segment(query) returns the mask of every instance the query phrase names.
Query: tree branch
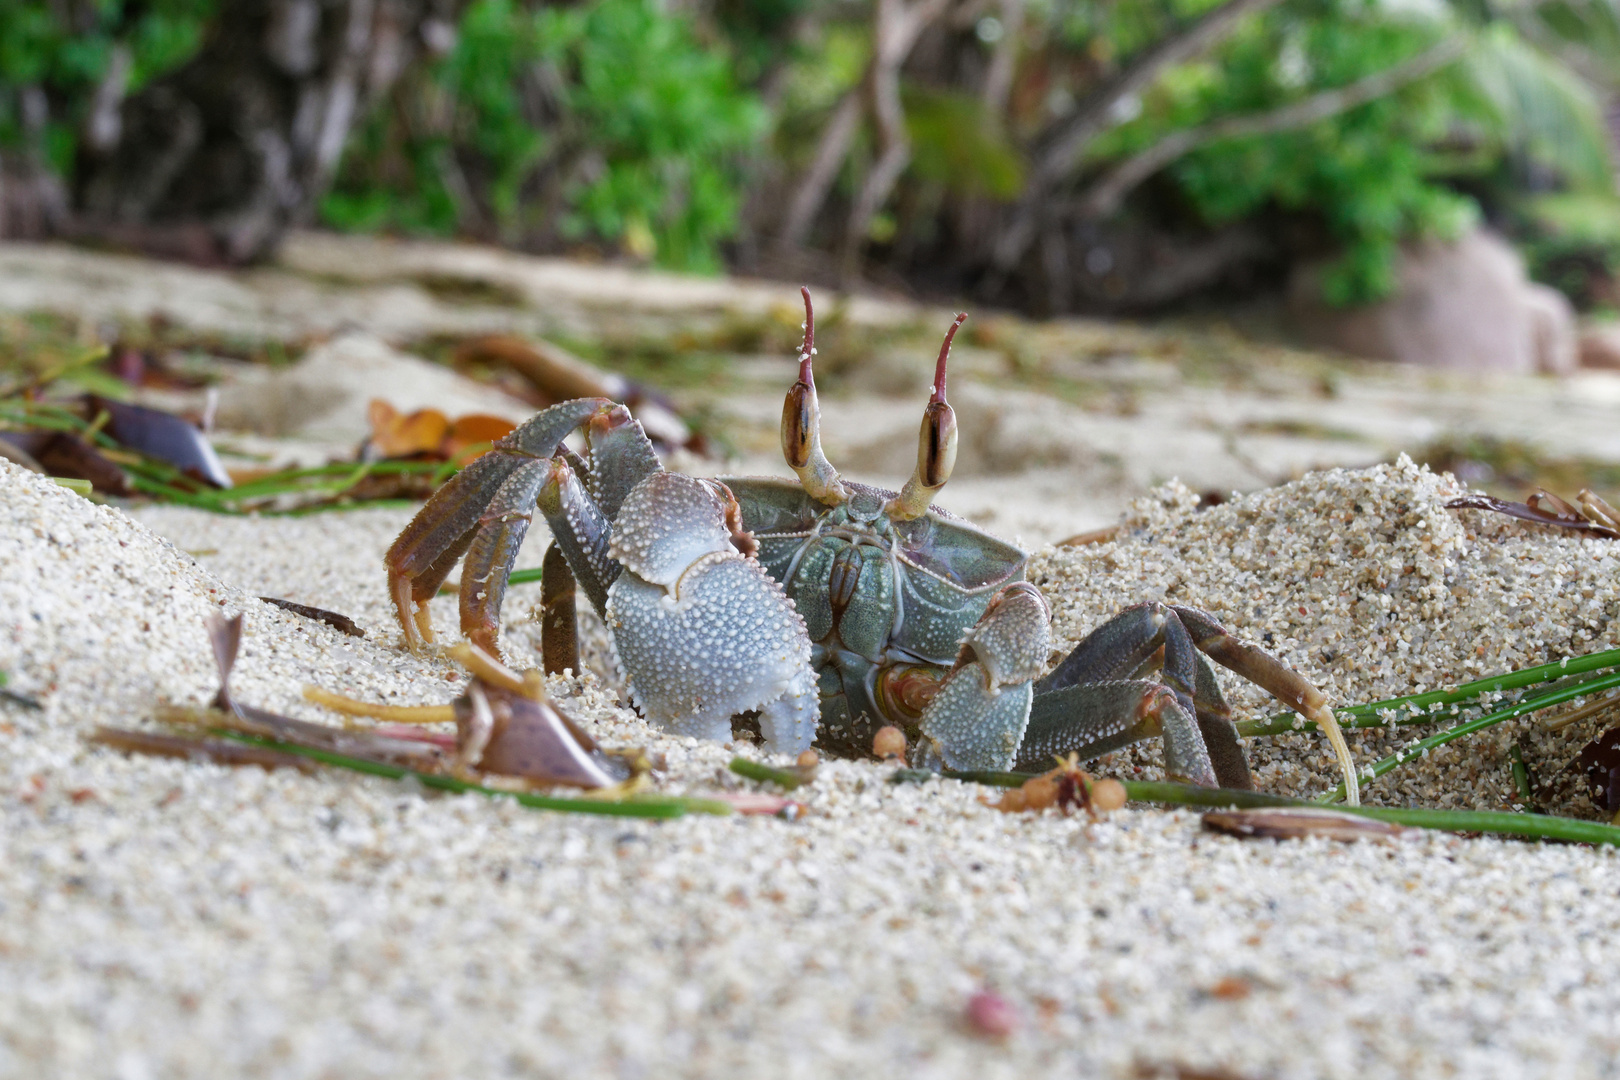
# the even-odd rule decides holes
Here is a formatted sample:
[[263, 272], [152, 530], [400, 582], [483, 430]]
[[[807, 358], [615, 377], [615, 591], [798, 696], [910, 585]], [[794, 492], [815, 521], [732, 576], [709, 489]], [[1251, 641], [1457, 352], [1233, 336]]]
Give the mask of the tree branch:
[[1468, 46], [1462, 37], [1451, 37], [1399, 64], [1340, 87], [1320, 93], [1267, 112], [1228, 118], [1171, 134], [1118, 164], [1087, 189], [1078, 202], [1078, 214], [1085, 219], [1102, 218], [1116, 211], [1127, 194], [1153, 174], [1187, 154], [1218, 141], [1270, 134], [1306, 127], [1385, 96], [1458, 60]]
[[784, 224], [778, 235], [779, 242], [786, 247], [799, 247], [803, 245], [816, 214], [820, 209], [854, 140], [861, 111], [860, 91], [856, 88], [847, 92], [839, 102], [822, 134], [810, 168], [793, 195]]
[[1266, 10], [1281, 0], [1230, 0], [1138, 54], [1111, 80], [1088, 97], [1057, 129], [1041, 140], [1042, 147], [1021, 199], [992, 254], [993, 274], [999, 277], [1016, 265], [1033, 240], [1037, 210], [1052, 188], [1074, 169], [1093, 140], [1117, 124], [1118, 106], [1124, 100], [1145, 90], [1169, 67], [1201, 54], [1228, 36], [1244, 17]]
[[873, 55], [860, 87], [845, 95], [823, 133], [812, 167], [795, 193], [779, 240], [788, 247], [801, 245], [854, 141], [864, 95], [874, 119], [880, 158], [863, 182], [846, 229], [845, 252], [846, 267], [868, 221], [886, 198], [911, 156], [899, 91], [899, 74], [923, 30], [946, 11], [950, 0], [878, 0], [873, 9]]

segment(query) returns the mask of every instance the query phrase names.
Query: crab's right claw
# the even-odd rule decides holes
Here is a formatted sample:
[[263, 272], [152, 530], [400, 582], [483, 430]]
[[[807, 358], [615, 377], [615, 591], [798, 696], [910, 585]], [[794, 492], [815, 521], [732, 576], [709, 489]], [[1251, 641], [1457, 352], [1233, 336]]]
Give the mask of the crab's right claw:
[[658, 473], [639, 484], [623, 502], [609, 550], [623, 569], [608, 591], [606, 618], [631, 685], [632, 699], [648, 718], [676, 734], [721, 741], [731, 738], [731, 717], [756, 710], [766, 747], [774, 752], [796, 753], [808, 748], [815, 735], [819, 704], [805, 624], [779, 584], [751, 557], [753, 538], [741, 529], [738, 505], [723, 484], [672, 473]]
[[1016, 582], [1001, 589], [963, 640], [956, 664], [922, 713], [918, 760], [927, 767], [967, 770], [1003, 771], [1011, 768], [1023, 739], [1033, 697], [1032, 684], [1050, 651], [1050, 612], [1038, 589], [1026, 582]]

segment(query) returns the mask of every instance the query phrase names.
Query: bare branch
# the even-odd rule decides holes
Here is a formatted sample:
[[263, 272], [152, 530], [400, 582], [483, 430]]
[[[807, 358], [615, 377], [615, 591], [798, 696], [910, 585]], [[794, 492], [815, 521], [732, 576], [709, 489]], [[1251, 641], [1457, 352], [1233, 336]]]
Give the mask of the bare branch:
[[943, 13], [951, 0], [918, 0], [908, 6], [903, 0], [878, 0], [874, 14], [874, 59], [869, 72], [869, 97], [880, 156], [865, 178], [847, 223], [843, 257], [844, 276], [853, 276], [861, 244], [871, 220], [886, 199], [912, 156], [900, 91], [900, 71], [922, 31]]
[[1150, 86], [1165, 69], [1205, 52], [1233, 32], [1244, 17], [1266, 10], [1281, 0], [1229, 0], [1133, 58], [1115, 77], [1088, 97], [1056, 130], [1041, 140], [1042, 148], [1009, 226], [1004, 231], [991, 257], [995, 273], [1004, 275], [1021, 259], [1033, 239], [1037, 212], [1052, 187], [1066, 177], [1078, 164], [1092, 141], [1118, 123], [1120, 103]]
[[1392, 67], [1337, 88], [1319, 93], [1267, 112], [1228, 118], [1171, 134], [1120, 163], [1087, 189], [1077, 205], [1081, 218], [1100, 218], [1115, 212], [1126, 195], [1153, 174], [1192, 151], [1222, 140], [1266, 135], [1305, 127], [1388, 95], [1453, 63], [1465, 53], [1468, 43], [1461, 37], [1448, 37], [1430, 49]]
[[1025, 14], [1025, 0], [1000, 0], [1002, 36], [995, 44], [982, 95], [987, 116], [999, 118], [1004, 114], [1016, 71], [1016, 63], [1020, 46]]
[[792, 197], [786, 220], [777, 238], [784, 246], [802, 247], [816, 214], [820, 209], [853, 142], [860, 117], [861, 105], [859, 89], [853, 89], [843, 96], [823, 132], [810, 168]]
[[874, 121], [880, 159], [865, 179], [846, 227], [845, 256], [847, 264], [871, 218], [881, 206], [911, 158], [900, 97], [899, 74], [923, 30], [942, 15], [952, 0], [878, 0], [873, 9], [873, 54], [860, 89], [845, 95], [824, 132], [811, 168], [795, 194], [780, 239], [787, 246], [801, 245], [853, 143], [860, 115], [861, 96], [865, 96]]

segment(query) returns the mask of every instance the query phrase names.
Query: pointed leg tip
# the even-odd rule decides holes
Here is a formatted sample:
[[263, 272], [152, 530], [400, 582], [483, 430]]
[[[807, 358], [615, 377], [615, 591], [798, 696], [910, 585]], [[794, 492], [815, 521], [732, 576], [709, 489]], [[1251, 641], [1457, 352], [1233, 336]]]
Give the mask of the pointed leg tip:
[[1353, 758], [1340, 726], [1331, 709], [1326, 706], [1324, 697], [1322, 702], [1309, 710], [1306, 714], [1326, 735], [1337, 759], [1344, 779], [1346, 804], [1352, 806], [1360, 806], [1359, 779]]
[[494, 660], [499, 661], [501, 656], [498, 644], [498, 631], [492, 627], [476, 627], [465, 632], [467, 642], [484, 653]]

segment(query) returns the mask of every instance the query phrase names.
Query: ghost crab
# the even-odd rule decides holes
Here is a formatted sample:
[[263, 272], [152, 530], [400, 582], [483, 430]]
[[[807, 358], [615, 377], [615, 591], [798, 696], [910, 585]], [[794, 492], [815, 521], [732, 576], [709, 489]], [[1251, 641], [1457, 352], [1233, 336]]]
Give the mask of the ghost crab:
[[[1249, 788], [1253, 781], [1209, 659], [1252, 681], [1320, 725], [1333, 743], [1353, 802], [1357, 787], [1348, 751], [1323, 695], [1280, 661], [1227, 633], [1213, 617], [1190, 608], [1158, 603], [1136, 604], [1091, 633], [1043, 679], [1050, 646], [1049, 608], [1025, 574], [1027, 553], [930, 504], [955, 464], [956, 422], [946, 398], [946, 363], [960, 314], [944, 338], [921, 428], [917, 468], [899, 493], [843, 480], [822, 451], [813, 370], [814, 321], [808, 289], [799, 376], [784, 402], [781, 444], [796, 477], [699, 479], [664, 471], [645, 435], [623, 406], [599, 397], [563, 402], [537, 414], [437, 491], [386, 554], [390, 586], [408, 646], [419, 648], [432, 637], [426, 604], [465, 554], [459, 615], [465, 637], [492, 653], [509, 570], [537, 506], [554, 535], [543, 566], [542, 652], [548, 672], [577, 664], [572, 598], [579, 588], [608, 626], [638, 709], [675, 733], [725, 740], [736, 715], [755, 713], [768, 749], [794, 753], [816, 743], [843, 755], [869, 753], [876, 728], [891, 724], [906, 729], [925, 765], [964, 770], [1041, 769], [1071, 751], [1084, 760], [1157, 734], [1164, 740], [1166, 773], [1196, 784]], [[584, 436], [583, 456], [563, 444], [577, 430]]]

